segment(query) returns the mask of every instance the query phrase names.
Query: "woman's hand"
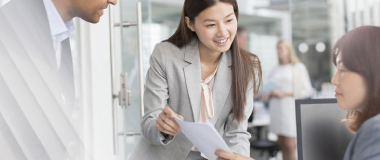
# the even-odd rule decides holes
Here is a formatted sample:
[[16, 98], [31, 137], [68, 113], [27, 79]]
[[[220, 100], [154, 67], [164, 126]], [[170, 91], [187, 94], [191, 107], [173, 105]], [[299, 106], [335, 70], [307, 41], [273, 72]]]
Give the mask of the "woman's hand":
[[270, 96], [270, 93], [264, 93], [259, 96], [259, 100], [261, 100], [265, 99], [265, 98]]
[[183, 118], [182, 116], [177, 114], [170, 109], [169, 107], [165, 107], [163, 111], [158, 115], [160, 116], [156, 119], [156, 123], [155, 127], [162, 133], [170, 135], [176, 135], [180, 132], [180, 128], [178, 124], [173, 120], [174, 116], [178, 117], [179, 119], [183, 120]]
[[217, 154], [218, 158], [217, 160], [255, 160], [250, 157], [246, 157], [239, 154], [235, 154], [227, 152], [220, 150], [216, 151], [215, 154], [216, 156]]
[[272, 97], [281, 98], [286, 96], [287, 95], [283, 92], [276, 90], [275, 90], [271, 92], [270, 96]]

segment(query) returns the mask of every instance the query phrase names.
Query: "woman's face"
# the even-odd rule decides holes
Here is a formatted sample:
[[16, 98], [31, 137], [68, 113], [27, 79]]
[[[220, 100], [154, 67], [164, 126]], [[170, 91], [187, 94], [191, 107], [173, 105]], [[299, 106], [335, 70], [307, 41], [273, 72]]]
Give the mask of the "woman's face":
[[341, 110], [345, 110], [350, 111], [358, 110], [360, 111], [366, 96], [367, 90], [367, 89], [364, 78], [359, 74], [355, 72], [349, 71], [344, 65], [342, 59], [342, 53], [338, 53], [340, 54], [336, 57], [337, 71], [331, 81], [336, 87], [335, 92], [336, 92], [335, 96], [337, 99], [338, 106]]
[[234, 12], [233, 6], [230, 4], [221, 2], [217, 2], [217, 4], [204, 10], [196, 18], [195, 16], [194, 22], [190, 22], [187, 16], [187, 26], [198, 35], [200, 43], [201, 41], [200, 45], [204, 45], [204, 48], [212, 52], [223, 52], [228, 51], [233, 41], [236, 34], [237, 28], [237, 21], [236, 16]]
[[289, 56], [290, 52], [287, 46], [283, 43], [279, 43], [277, 46], [277, 50], [279, 59], [284, 62], [285, 61], [290, 61], [290, 60]]

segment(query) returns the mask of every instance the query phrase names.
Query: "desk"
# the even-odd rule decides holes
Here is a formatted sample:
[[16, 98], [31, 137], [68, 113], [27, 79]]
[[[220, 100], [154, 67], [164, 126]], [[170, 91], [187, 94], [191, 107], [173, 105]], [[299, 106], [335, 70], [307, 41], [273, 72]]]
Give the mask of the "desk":
[[254, 117], [253, 115], [253, 120], [252, 122], [248, 122], [248, 128], [256, 127], [261, 126], [268, 126], [270, 123], [270, 117], [269, 110], [263, 105], [265, 104], [259, 101], [255, 101], [254, 105], [253, 106], [253, 111]]

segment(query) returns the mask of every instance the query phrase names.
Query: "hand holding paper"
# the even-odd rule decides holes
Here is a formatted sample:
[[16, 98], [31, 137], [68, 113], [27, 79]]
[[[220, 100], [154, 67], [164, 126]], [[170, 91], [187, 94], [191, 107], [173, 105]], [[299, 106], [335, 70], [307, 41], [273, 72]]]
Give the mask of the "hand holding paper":
[[217, 150], [221, 150], [232, 153], [232, 152], [223, 139], [216, 130], [214, 126], [210, 123], [200, 123], [188, 122], [180, 120], [178, 117], [174, 117], [174, 119], [178, 124], [181, 128], [181, 132], [185, 133], [184, 134], [198, 149], [200, 151], [210, 160], [216, 160], [217, 158], [218, 157], [214, 154]]
[[183, 118], [182, 116], [177, 114], [170, 109], [169, 107], [165, 107], [163, 111], [159, 114], [159, 116], [156, 120], [156, 124], [155, 126], [161, 133], [169, 135], [176, 135], [180, 132], [180, 128], [174, 120], [174, 116], [177, 117], [178, 117], [183, 120]]

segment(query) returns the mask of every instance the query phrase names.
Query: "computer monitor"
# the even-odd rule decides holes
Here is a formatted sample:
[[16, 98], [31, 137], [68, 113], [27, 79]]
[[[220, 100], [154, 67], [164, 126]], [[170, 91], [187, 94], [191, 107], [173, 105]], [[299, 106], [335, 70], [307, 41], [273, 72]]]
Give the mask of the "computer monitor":
[[345, 123], [340, 121], [347, 116], [347, 111], [343, 111], [338, 108], [336, 99], [310, 99], [306, 100], [296, 100], [296, 112], [297, 134], [297, 142], [298, 160], [343, 160], [347, 147], [354, 135], [347, 130]]

